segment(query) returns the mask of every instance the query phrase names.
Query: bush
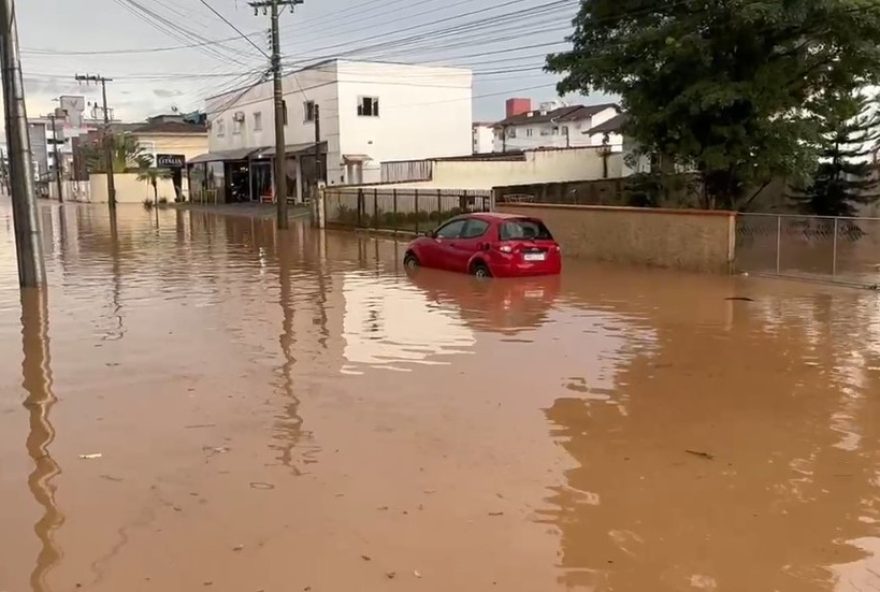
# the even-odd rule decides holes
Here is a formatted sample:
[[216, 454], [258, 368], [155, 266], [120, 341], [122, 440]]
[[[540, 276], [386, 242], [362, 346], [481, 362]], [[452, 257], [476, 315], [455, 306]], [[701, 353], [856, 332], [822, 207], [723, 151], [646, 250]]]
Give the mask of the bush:
[[168, 199], [165, 197], [161, 197], [158, 201], [159, 205], [167, 205], [168, 203]]
[[143, 202], [143, 207], [147, 210], [151, 210], [154, 206], [154, 204], [152, 200], [148, 198], [145, 198]]

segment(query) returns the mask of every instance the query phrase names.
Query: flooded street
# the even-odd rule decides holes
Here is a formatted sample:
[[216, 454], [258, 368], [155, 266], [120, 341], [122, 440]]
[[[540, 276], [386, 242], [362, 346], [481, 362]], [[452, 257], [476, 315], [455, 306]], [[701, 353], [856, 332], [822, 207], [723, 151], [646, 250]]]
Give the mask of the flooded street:
[[423, 270], [410, 279], [401, 266], [403, 244], [338, 232], [317, 233], [301, 220], [287, 234], [276, 235], [273, 221], [169, 209], [155, 217], [138, 206], [121, 206], [112, 226], [105, 206], [41, 207], [49, 296], [18, 291], [9, 202], [0, 204], [0, 576], [0, 592], [141, 591], [317, 592], [350, 590], [667, 592], [672, 591], [860, 591], [880, 588], [880, 298], [876, 293], [781, 281], [569, 264], [560, 279], [477, 282], [467, 277]]

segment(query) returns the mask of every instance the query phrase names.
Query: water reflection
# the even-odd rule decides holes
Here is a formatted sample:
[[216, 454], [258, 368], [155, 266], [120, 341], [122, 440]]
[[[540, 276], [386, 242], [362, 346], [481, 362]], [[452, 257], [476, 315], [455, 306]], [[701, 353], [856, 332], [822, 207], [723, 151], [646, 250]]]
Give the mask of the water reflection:
[[880, 586], [878, 516], [880, 497], [880, 434], [875, 426], [880, 407], [868, 394], [880, 393], [880, 375], [865, 372], [864, 362], [878, 341], [846, 311], [847, 296], [784, 300], [784, 320], [761, 319], [764, 303], [734, 310], [730, 326], [681, 327], [661, 306], [650, 312], [658, 334], [651, 356], [636, 356], [618, 371], [618, 384], [625, 384], [628, 397], [625, 415], [593, 397], [570, 395], [556, 400], [546, 411], [554, 437], [575, 464], [565, 472], [565, 482], [553, 488], [540, 520], [558, 528], [561, 542], [560, 580], [566, 587], [599, 591], [634, 590], [701, 590], [856, 591]]
[[48, 331], [48, 312], [45, 291], [24, 288], [21, 295], [22, 313], [21, 317], [23, 362], [22, 367], [23, 379], [22, 384], [28, 395], [23, 404], [29, 413], [29, 432], [26, 443], [27, 451], [35, 466], [28, 478], [28, 487], [35, 500], [43, 509], [43, 515], [33, 527], [41, 545], [40, 551], [30, 577], [31, 588], [36, 592], [42, 592], [50, 589], [46, 582], [49, 572], [61, 561], [62, 553], [55, 540], [55, 534], [65, 521], [56, 504], [54, 478], [62, 472], [52, 457], [49, 449], [55, 438], [55, 430], [50, 419], [51, 411], [57, 400], [54, 394]]

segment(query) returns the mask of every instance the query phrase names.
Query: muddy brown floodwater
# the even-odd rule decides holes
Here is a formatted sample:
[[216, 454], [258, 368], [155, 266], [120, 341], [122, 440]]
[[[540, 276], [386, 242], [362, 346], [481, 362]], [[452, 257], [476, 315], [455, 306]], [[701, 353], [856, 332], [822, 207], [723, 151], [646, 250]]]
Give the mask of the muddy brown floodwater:
[[17, 291], [9, 203], [1, 202], [0, 222], [0, 592], [145, 591], [315, 592], [353, 590], [498, 591], [859, 591], [880, 588], [880, 301], [877, 294], [798, 283], [568, 264], [562, 279], [484, 282], [424, 270], [411, 279], [401, 270], [401, 245], [343, 233], [318, 234], [301, 223], [279, 236], [270, 221], [168, 210], [155, 219], [138, 207], [121, 207], [112, 227], [105, 206], [41, 207], [50, 288], [47, 295]]

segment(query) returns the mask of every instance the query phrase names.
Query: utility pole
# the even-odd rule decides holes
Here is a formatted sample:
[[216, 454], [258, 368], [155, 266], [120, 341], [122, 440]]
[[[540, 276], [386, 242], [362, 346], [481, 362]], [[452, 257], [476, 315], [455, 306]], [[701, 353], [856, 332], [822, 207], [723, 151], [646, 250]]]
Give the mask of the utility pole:
[[315, 135], [315, 192], [314, 196], [316, 199], [318, 187], [323, 178], [323, 170], [321, 166], [320, 149], [320, 108], [317, 102], [314, 102]]
[[9, 152], [10, 186], [12, 196], [15, 236], [19, 279], [21, 287], [40, 287], [46, 283], [34, 188], [31, 148], [28, 133], [23, 82], [20, 64], [16, 17], [13, 0], [0, 0], [0, 68], [2, 72], [2, 80], [7, 144]]
[[113, 140], [110, 128], [110, 121], [107, 100], [106, 82], [113, 82], [113, 79], [97, 75], [78, 75], [74, 76], [77, 81], [89, 83], [90, 82], [100, 83], [102, 87], [103, 110], [104, 120], [104, 131], [102, 139], [102, 143], [104, 144], [109, 206], [111, 210], [115, 210], [116, 206], [116, 196], [115, 181], [113, 167]]
[[62, 166], [59, 154], [57, 132], [56, 124], [57, 116], [53, 114], [49, 116], [52, 124], [53, 140], [53, 149], [55, 165], [55, 176], [57, 187], [59, 202], [63, 202], [62, 173]]
[[259, 14], [259, 8], [263, 9], [264, 14], [269, 13], [271, 20], [271, 40], [272, 46], [271, 63], [274, 85], [274, 110], [276, 147], [275, 152], [275, 193], [277, 212], [277, 228], [286, 229], [289, 225], [287, 210], [287, 187], [286, 146], [284, 129], [286, 121], [286, 110], [284, 104], [281, 71], [280, 38], [279, 33], [279, 12], [289, 6], [292, 13], [296, 5], [303, 4], [305, 0], [259, 0], [248, 3], [255, 11], [255, 15]]

